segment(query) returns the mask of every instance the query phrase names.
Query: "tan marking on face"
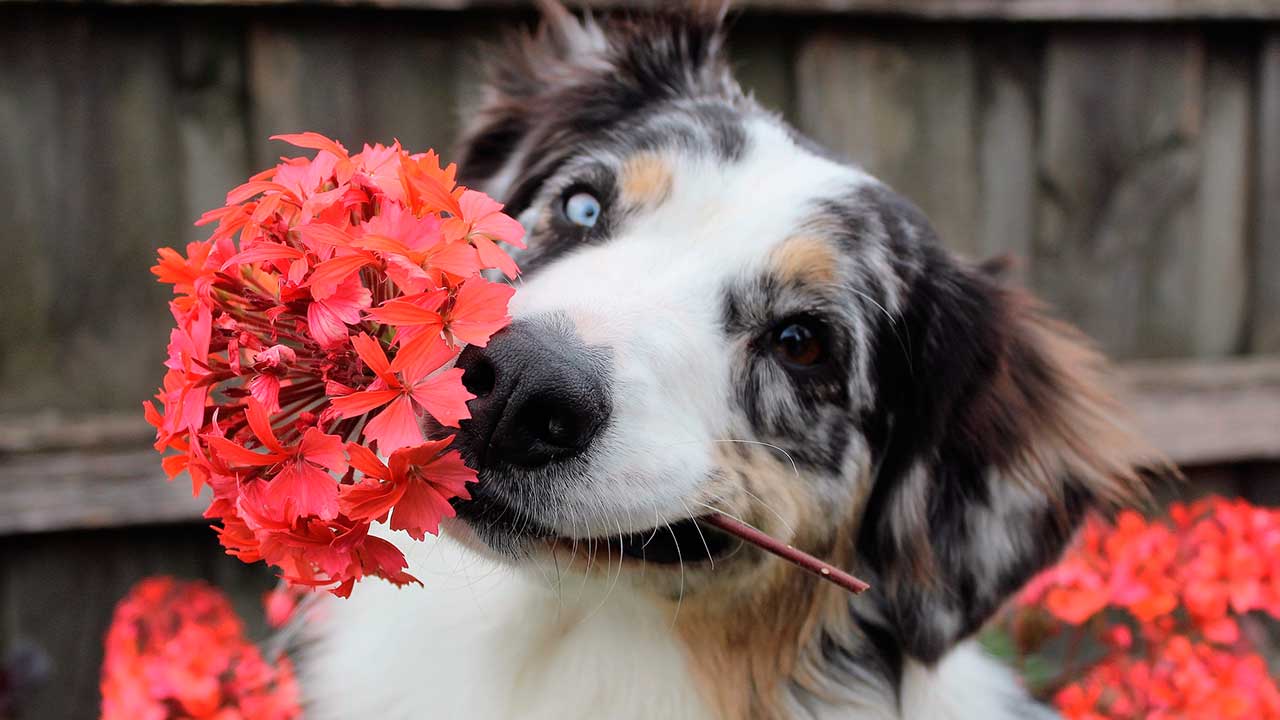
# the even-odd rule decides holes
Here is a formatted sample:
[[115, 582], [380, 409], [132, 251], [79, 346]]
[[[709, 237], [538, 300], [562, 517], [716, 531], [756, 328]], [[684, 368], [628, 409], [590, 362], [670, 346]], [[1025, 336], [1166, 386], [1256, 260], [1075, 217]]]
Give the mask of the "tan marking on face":
[[656, 153], [644, 152], [632, 156], [626, 160], [623, 166], [619, 181], [621, 200], [629, 205], [647, 207], [655, 206], [664, 201], [671, 191], [673, 180], [672, 171], [668, 162]]
[[835, 281], [839, 255], [831, 242], [819, 236], [811, 235], [797, 235], [786, 240], [771, 253], [770, 265], [776, 275], [785, 281], [801, 283], [829, 283]]

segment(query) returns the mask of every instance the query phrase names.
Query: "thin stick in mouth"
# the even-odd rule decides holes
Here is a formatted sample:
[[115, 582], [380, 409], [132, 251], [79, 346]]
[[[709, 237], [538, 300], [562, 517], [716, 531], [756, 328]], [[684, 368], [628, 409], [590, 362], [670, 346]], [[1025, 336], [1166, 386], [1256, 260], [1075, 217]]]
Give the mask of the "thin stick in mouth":
[[785, 544], [753, 527], [722, 513], [714, 513], [700, 520], [761, 548], [821, 578], [837, 585], [855, 595], [859, 594], [870, 588], [869, 584], [807, 553]]

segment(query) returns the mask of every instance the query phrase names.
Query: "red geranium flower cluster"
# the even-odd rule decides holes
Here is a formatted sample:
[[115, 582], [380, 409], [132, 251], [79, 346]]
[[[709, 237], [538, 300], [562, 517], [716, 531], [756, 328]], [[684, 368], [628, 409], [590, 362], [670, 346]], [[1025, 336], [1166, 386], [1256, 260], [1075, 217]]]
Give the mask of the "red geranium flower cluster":
[[1131, 510], [1120, 514], [1113, 525], [1092, 517], [1063, 559], [1031, 581], [1017, 600], [1022, 607], [1041, 607], [1054, 617], [1071, 625], [1088, 625], [1106, 638], [1109, 651], [1080, 681], [1063, 687], [1054, 698], [1060, 710], [1069, 718], [1280, 718], [1280, 690], [1241, 632], [1239, 619], [1249, 613], [1263, 613], [1280, 619], [1280, 511], [1254, 507], [1245, 501], [1208, 498], [1189, 505], [1173, 504], [1167, 521], [1149, 521]]
[[442, 168], [435, 153], [411, 154], [398, 147], [368, 146], [352, 156], [338, 143], [312, 132], [277, 138], [318, 151], [313, 158], [288, 158], [228, 193], [226, 207], [206, 213], [197, 224], [218, 224], [210, 239], [188, 245], [185, 256], [165, 247], [152, 271], [175, 290], [167, 372], [155, 406], [144, 402], [147, 419], [157, 428], [156, 450], [176, 450], [162, 462], [170, 478], [188, 470], [197, 494], [207, 485], [213, 493], [206, 517], [220, 521], [219, 538], [229, 553], [247, 562], [266, 560], [289, 582], [348, 595], [355, 581], [370, 574], [398, 584], [413, 582], [402, 554], [391, 544], [368, 533], [375, 521], [420, 539], [453, 513], [449, 499], [464, 496], [475, 475], [449, 447], [452, 435], [424, 432], [424, 426], [451, 428], [469, 416], [460, 370], [451, 366], [465, 344], [482, 345], [509, 321], [507, 306], [513, 287], [481, 278], [481, 270], [494, 267], [512, 279], [519, 270], [497, 243], [520, 247], [524, 230], [485, 194], [456, 185], [454, 165]]
[[1055, 697], [1055, 705], [1065, 717], [1078, 720], [1109, 720], [1117, 718], [1164, 720], [1199, 718], [1206, 720], [1262, 720], [1280, 717], [1280, 697], [1263, 658], [1255, 653], [1240, 653], [1193, 641], [1185, 636], [1176, 635], [1152, 647], [1149, 657], [1135, 657], [1121, 652], [1094, 667], [1080, 680], [1063, 688]]
[[165, 576], [142, 581], [117, 606], [107, 638], [101, 686], [103, 720], [163, 720], [176, 717], [217, 720], [293, 720], [300, 717], [298, 693], [290, 663], [282, 656], [270, 664], [244, 637], [244, 630], [229, 603], [220, 593], [202, 582], [181, 582]]

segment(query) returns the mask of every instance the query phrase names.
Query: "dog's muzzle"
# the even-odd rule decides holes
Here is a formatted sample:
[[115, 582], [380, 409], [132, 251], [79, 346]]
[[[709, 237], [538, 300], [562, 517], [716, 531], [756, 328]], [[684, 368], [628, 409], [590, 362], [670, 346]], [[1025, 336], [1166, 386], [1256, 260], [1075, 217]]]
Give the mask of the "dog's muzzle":
[[463, 383], [477, 397], [468, 404], [473, 417], [463, 423], [457, 441], [465, 457], [480, 469], [492, 467], [536, 469], [575, 457], [585, 452], [611, 415], [611, 404], [608, 396], [606, 363], [583, 344], [570, 330], [552, 322], [518, 321], [494, 336], [486, 347], [469, 346], [458, 359], [458, 367], [464, 370]]
[[598, 537], [566, 538], [545, 519], [555, 515], [556, 494], [581, 481], [593, 442], [598, 441], [611, 416], [609, 356], [584, 344], [567, 320], [554, 317], [519, 321], [493, 336], [486, 348], [468, 347], [458, 359], [466, 388], [477, 397], [468, 404], [473, 417], [462, 422], [454, 443], [468, 462], [480, 472], [480, 481], [470, 487], [471, 499], [453, 502], [458, 514], [491, 549], [518, 554], [523, 543], [535, 540], [572, 547], [583, 546], [659, 564], [686, 564], [724, 555], [739, 542], [700, 522], [700, 518], [688, 518], [629, 533], [605, 533]]

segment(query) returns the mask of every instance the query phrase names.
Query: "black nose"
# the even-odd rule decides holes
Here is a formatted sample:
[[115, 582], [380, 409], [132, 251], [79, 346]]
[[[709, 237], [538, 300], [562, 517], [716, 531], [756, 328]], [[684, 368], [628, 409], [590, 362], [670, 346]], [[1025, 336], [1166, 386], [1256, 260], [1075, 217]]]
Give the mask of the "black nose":
[[457, 360], [467, 389], [478, 397], [468, 404], [473, 417], [462, 426], [458, 439], [467, 458], [482, 466], [496, 461], [526, 468], [539, 467], [583, 453], [611, 414], [605, 383], [608, 366], [600, 355], [591, 351], [567, 328], [558, 323], [524, 321], [515, 323], [493, 337], [485, 348], [469, 346]]

